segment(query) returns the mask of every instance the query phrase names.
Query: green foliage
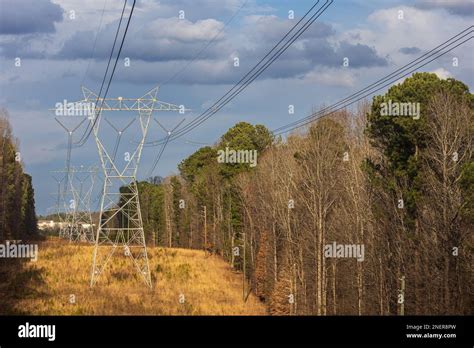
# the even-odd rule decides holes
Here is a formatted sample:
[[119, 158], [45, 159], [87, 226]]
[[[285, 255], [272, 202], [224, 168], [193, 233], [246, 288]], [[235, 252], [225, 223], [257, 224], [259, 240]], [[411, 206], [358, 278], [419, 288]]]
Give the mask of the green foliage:
[[[233, 150], [247, 150], [251, 151], [256, 150], [259, 156], [267, 147], [271, 145], [273, 141], [273, 137], [266, 127], [259, 125], [254, 126], [245, 122], [240, 122], [231, 128], [222, 136], [220, 141], [217, 146], [217, 151], [221, 150], [225, 151], [227, 147]], [[249, 165], [245, 163], [222, 163], [220, 166], [220, 174], [224, 179], [229, 179], [239, 173], [249, 170]]]
[[[436, 74], [430, 73], [416, 73], [399, 84], [391, 87], [385, 95], [374, 97], [371, 111], [367, 118], [368, 122], [366, 130], [368, 136], [371, 140], [372, 145], [383, 153], [386, 161], [376, 164], [370, 161], [366, 162], [371, 168], [371, 179], [378, 175], [382, 180], [377, 181], [393, 194], [396, 194], [397, 188], [402, 190], [402, 195], [408, 216], [407, 223], [411, 223], [417, 214], [416, 208], [421, 189], [422, 175], [420, 155], [426, 147], [427, 137], [427, 130], [428, 106], [433, 95], [438, 92], [448, 92], [460, 101], [466, 101], [474, 106], [474, 98], [465, 84], [461, 82], [451, 78], [445, 80], [438, 78]], [[390, 101], [404, 103], [420, 103], [420, 119], [404, 116], [381, 115], [381, 104]]]
[[0, 111], [5, 116], [0, 116], [0, 240], [9, 239], [34, 239], [38, 237], [35, 209], [34, 190], [32, 186], [31, 177], [23, 172], [23, 167], [21, 162], [17, 160], [17, 141], [13, 136], [8, 120], [6, 111]]
[[[242, 210], [238, 187], [234, 180], [238, 174], [251, 170], [248, 163], [218, 163], [218, 150], [228, 147], [234, 150], [256, 150], [259, 155], [273, 143], [273, 138], [268, 129], [261, 125], [254, 126], [248, 123], [240, 122], [226, 132], [215, 147], [206, 146], [201, 148], [185, 159], [178, 166], [181, 176], [172, 176], [170, 180], [158, 181], [156, 185], [146, 182], [137, 183], [146, 237], [149, 241], [151, 233], [157, 236], [157, 243], [162, 245], [168, 240], [166, 224], [165, 207], [165, 192], [171, 192], [171, 211], [172, 245], [189, 245], [191, 239], [202, 246], [204, 241], [204, 223], [203, 210], [205, 205], [207, 211], [208, 243], [220, 243], [212, 246], [217, 250], [222, 249], [230, 250], [230, 235], [234, 234], [234, 241], [237, 246], [241, 238], [239, 232], [242, 227]], [[212, 231], [226, 231], [225, 236], [218, 241], [210, 236], [212, 225]], [[185, 208], [180, 208], [180, 199], [185, 201]], [[191, 230], [195, 231], [192, 239]]]
[[154, 184], [143, 181], [137, 184], [139, 195], [140, 203], [145, 234], [145, 239], [148, 241], [154, 240], [158, 242], [163, 241], [166, 231], [164, 212], [163, 208], [164, 206], [164, 190], [162, 184]]
[[[416, 73], [411, 77], [407, 78], [403, 83], [391, 87], [385, 95], [374, 97], [371, 112], [368, 116], [368, 122], [367, 133], [373, 141], [373, 145], [381, 149], [389, 160], [390, 170], [401, 176], [408, 174], [412, 179], [417, 175], [418, 169], [416, 158], [416, 151], [422, 150], [426, 145], [426, 124], [428, 104], [435, 93], [443, 91], [448, 92], [460, 100], [465, 100], [472, 103], [474, 99], [467, 86], [463, 83], [451, 78], [445, 80], [438, 78], [436, 74], [430, 73]], [[381, 104], [390, 100], [394, 102], [401, 102], [420, 103], [420, 120], [404, 116], [381, 116]]]
[[21, 209], [21, 218], [20, 216], [22, 235], [26, 238], [34, 236], [37, 234], [37, 220], [35, 210], [34, 190], [32, 186], [32, 177], [27, 174], [23, 174], [22, 186]]
[[188, 182], [193, 183], [196, 179], [196, 177], [202, 169], [207, 167], [211, 165], [216, 162], [216, 158], [217, 154], [216, 150], [208, 146], [201, 148], [179, 164], [178, 167], [182, 177]]

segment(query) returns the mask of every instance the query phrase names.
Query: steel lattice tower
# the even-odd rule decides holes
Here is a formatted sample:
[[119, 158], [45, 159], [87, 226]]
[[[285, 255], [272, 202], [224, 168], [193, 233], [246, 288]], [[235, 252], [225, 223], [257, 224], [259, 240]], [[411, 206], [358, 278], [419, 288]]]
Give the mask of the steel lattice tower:
[[[93, 167], [85, 168], [83, 165], [78, 167], [70, 167], [64, 170], [52, 171], [56, 174], [63, 174], [62, 178], [53, 177], [56, 181], [58, 185], [57, 212], [60, 223], [60, 229], [59, 236], [72, 242], [95, 242], [91, 208], [91, 197], [97, 173], [97, 167]], [[71, 198], [70, 202], [67, 198]], [[63, 185], [60, 184], [65, 181]]]
[[94, 242], [94, 231], [91, 210], [91, 197], [97, 173], [97, 168], [95, 167], [85, 168], [82, 166], [78, 167], [72, 167], [69, 171], [70, 179], [69, 177], [70, 186], [74, 203], [72, 223], [70, 234], [70, 240], [76, 242]]
[[[137, 99], [117, 98], [100, 98], [93, 92], [82, 86], [84, 99], [80, 103], [95, 103], [101, 106], [90, 119], [104, 176], [103, 191], [100, 206], [99, 223], [96, 234], [90, 285], [94, 286], [117, 249], [123, 249], [124, 254], [132, 260], [136, 269], [145, 282], [147, 286], [151, 287], [151, 280], [146, 246], [136, 178], [141, 156], [153, 111], [184, 111], [182, 106], [166, 103], [157, 100], [158, 86]], [[101, 114], [105, 111], [126, 111], [136, 113], [140, 128], [139, 140], [134, 146], [126, 165], [120, 167], [116, 158], [117, 144], [112, 151], [106, 148], [99, 134], [101, 123]], [[120, 130], [118, 136], [122, 135]]]
[[[69, 239], [70, 224], [69, 219], [70, 216], [68, 207], [66, 201], [66, 191], [62, 188], [63, 184], [62, 183], [67, 175], [67, 170], [61, 171], [53, 171], [53, 178], [57, 184], [57, 193], [52, 194], [57, 197], [55, 206], [56, 212], [58, 218], [59, 226], [59, 237], [63, 239]], [[58, 173], [62, 173], [62, 177], [58, 178], [54, 175]]]

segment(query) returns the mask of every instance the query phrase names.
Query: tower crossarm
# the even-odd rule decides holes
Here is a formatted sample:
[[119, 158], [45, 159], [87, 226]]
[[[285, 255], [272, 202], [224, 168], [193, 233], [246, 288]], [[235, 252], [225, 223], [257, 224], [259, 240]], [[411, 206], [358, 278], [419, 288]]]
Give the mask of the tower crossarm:
[[[151, 112], [156, 111], [177, 111], [182, 113], [191, 109], [185, 109], [184, 105], [178, 105], [162, 101], [155, 98], [158, 87], [153, 89], [144, 95], [138, 98], [125, 98], [121, 97], [109, 98], [100, 98], [93, 92], [85, 87], [82, 87], [82, 90], [84, 98], [78, 101], [69, 102], [68, 110], [75, 111], [82, 111], [85, 105], [94, 104], [94, 108], [100, 108], [100, 111], [147, 111]], [[51, 111], [55, 111], [56, 109], [52, 107]]]

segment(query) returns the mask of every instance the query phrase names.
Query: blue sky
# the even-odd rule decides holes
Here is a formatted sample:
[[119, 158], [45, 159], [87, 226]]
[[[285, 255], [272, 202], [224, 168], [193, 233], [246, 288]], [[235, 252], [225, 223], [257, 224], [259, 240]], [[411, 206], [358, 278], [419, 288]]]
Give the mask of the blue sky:
[[[199, 148], [190, 142], [214, 143], [227, 129], [240, 120], [263, 124], [272, 129], [306, 116], [314, 109], [339, 100], [389, 73], [471, 25], [474, 17], [471, 0], [336, 0], [299, 40], [256, 81], [221, 111], [192, 132], [168, 145], [154, 174], [164, 176], [175, 173], [179, 162]], [[104, 0], [0, 0], [0, 107], [8, 110], [15, 134], [19, 139], [22, 156], [26, 169], [33, 177], [38, 213], [44, 214], [55, 203], [50, 194], [56, 189], [50, 171], [64, 168], [67, 135], [56, 122], [50, 109], [58, 102], [80, 100], [82, 96], [80, 87], [82, 83], [95, 92], [99, 88], [123, 3], [117, 0], [107, 0], [99, 31]], [[188, 122], [229, 89], [312, 5], [315, 1], [263, 0], [139, 0], [115, 76], [108, 96], [138, 97], [187, 66], [173, 81], [161, 86], [158, 99], [184, 106], [193, 110], [184, 116]], [[423, 71], [435, 72], [441, 77], [455, 77], [474, 87], [473, 46], [471, 41], [425, 67]], [[73, 150], [72, 165], [91, 165], [99, 163], [95, 143], [91, 137], [85, 146]], [[159, 148], [145, 148], [139, 178], [145, 176]], [[166, 127], [171, 128], [182, 119], [183, 115], [164, 113], [155, 116]], [[163, 138], [163, 133], [154, 122], [147, 139]], [[113, 130], [104, 128], [104, 139], [112, 145], [114, 140]], [[110, 115], [119, 128], [127, 123], [122, 115]], [[213, 41], [194, 62], [193, 57], [215, 37]], [[349, 57], [349, 67], [342, 67], [343, 57]], [[290, 103], [296, 108], [293, 115], [287, 114]], [[239, 57], [240, 67], [233, 67], [234, 57]], [[288, 11], [295, 11], [295, 20], [288, 19]], [[92, 46], [98, 31], [97, 44], [93, 53]], [[458, 57], [459, 65], [454, 67], [451, 60]], [[15, 66], [15, 58], [21, 58], [21, 66]], [[124, 58], [130, 58], [130, 66], [124, 66]], [[179, 12], [184, 11], [185, 19], [178, 19]], [[405, 17], [398, 19], [400, 9]], [[130, 141], [123, 144], [125, 150]]]

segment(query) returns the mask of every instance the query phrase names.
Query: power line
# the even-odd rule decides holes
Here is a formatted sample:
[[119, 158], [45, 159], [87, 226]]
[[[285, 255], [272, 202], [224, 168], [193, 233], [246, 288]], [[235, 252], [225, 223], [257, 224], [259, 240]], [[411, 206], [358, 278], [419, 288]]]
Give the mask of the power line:
[[224, 30], [236, 17], [243, 8], [247, 4], [248, 0], [245, 0], [242, 4], [229, 19], [213, 38], [206, 43], [197, 53], [193, 58], [184, 65], [181, 69], [177, 71], [169, 78], [162, 83], [161, 82], [160, 87], [165, 85], [172, 81], [189, 67], [192, 63], [198, 59], [201, 55], [211, 44], [215, 42], [215, 41]]
[[185, 143], [187, 143], [193, 145], [210, 146], [214, 145], [213, 144], [209, 143], [193, 141], [188, 139], [186, 140], [185, 138]]
[[[66, 167], [65, 167], [68, 172], [69, 172], [71, 165], [71, 156], [73, 139], [73, 135], [76, 130], [85, 122], [86, 118], [84, 118], [75, 126], [71, 128], [69, 128], [57, 118], [55, 118], [55, 119], [60, 126], [65, 130], [68, 136], [67, 154], [65, 163]], [[65, 186], [65, 190], [68, 183], [68, 178], [66, 178]]]
[[[287, 50], [289, 46], [301, 36], [328, 7], [332, 4], [333, 0], [326, 0], [326, 3], [313, 14], [298, 31], [277, 50], [269, 59], [269, 60], [254, 73], [234, 92], [230, 96], [226, 97], [229, 93], [255, 69], [265, 58], [269, 56], [272, 51], [282, 42], [286, 39], [286, 38], [316, 6], [320, 2], [318, 0], [302, 18], [298, 22], [272, 49], [256, 66], [239, 81], [236, 85], [205, 112], [199, 116], [200, 120], [194, 121], [195, 123], [191, 127], [189, 124], [171, 139], [173, 140], [191, 131], [211, 117], [226, 105], [239, 94], [262, 73], [277, 59]], [[219, 106], [219, 102], [225, 98], [225, 99]]]
[[107, 0], [104, 0], [104, 4], [101, 15], [100, 21], [97, 30], [93, 46], [92, 50], [91, 55], [88, 62], [87, 67], [82, 79], [81, 84], [82, 86], [84, 83], [84, 81], [86, 77], [90, 67], [90, 64], [93, 58], [97, 42], [99, 34], [102, 24], [104, 14], [107, 2]]
[[[95, 105], [97, 105], [99, 101], [100, 96], [102, 92], [103, 87], [107, 77], [108, 72], [115, 48], [118, 36], [122, 22], [125, 8], [127, 3], [127, 0], [125, 0], [118, 26], [116, 32], [112, 48], [109, 57], [105, 73], [104, 74], [101, 85], [100, 90], [97, 96], [96, 103]], [[82, 146], [82, 142], [84, 139], [84, 143], [85, 142], [84, 138], [85, 134], [89, 132], [90, 124], [91, 123], [89, 123], [86, 128], [86, 129], [81, 138], [75, 145]], [[86, 136], [88, 137], [90, 133]], [[94, 121], [94, 126], [95, 124], [95, 120]], [[96, 112], [95, 116], [97, 116]], [[96, 119], [97, 117], [94, 118]]]
[[[370, 85], [359, 91], [351, 95], [332, 105], [327, 107], [322, 110], [318, 111], [318, 113], [324, 112], [324, 111], [340, 104], [357, 96], [361, 94], [365, 91], [377, 86], [394, 76], [398, 79], [400, 77], [397, 77], [402, 71], [407, 69], [416, 64], [415, 63], [421, 59], [423, 60], [427, 59], [432, 53], [438, 49], [462, 34], [474, 26], [470, 26], [456, 35], [450, 38], [441, 44], [427, 52], [421, 56], [410, 62], [401, 67], [390, 74], [376, 81]], [[303, 119], [301, 119], [276, 129], [273, 131], [278, 131], [283, 128], [289, 126], [296, 124], [302, 121]], [[303, 118], [307, 119], [312, 116], [310, 116]], [[428, 57], [423, 59], [423, 57]], [[454, 42], [458, 41], [459, 39], [455, 41]]]
[[[281, 56], [296, 39], [301, 36], [328, 7], [332, 4], [334, 0], [326, 0], [326, 3], [317, 10], [288, 40], [284, 41], [314, 9], [318, 5], [319, 0], [305, 13], [305, 14], [283, 37], [262, 59], [228, 91], [217, 101], [210, 107], [176, 133], [170, 140], [176, 139], [191, 131], [211, 117], [240, 93], [262, 73], [277, 59]], [[147, 144], [160, 145], [166, 140], [164, 138], [159, 140], [147, 143]], [[279, 47], [282, 42], [284, 42], [282, 46]], [[266, 60], [262, 67], [261, 65]]]
[[[194, 56], [192, 60], [187, 63], [183, 68], [178, 71], [170, 78], [160, 85], [165, 85], [181, 74], [191, 64], [212, 44], [223, 31], [235, 18], [245, 5], [247, 4], [248, 0], [245, 0], [242, 4], [225, 24], [217, 34], [203, 46], [201, 50]], [[97, 121], [97, 115], [99, 115], [110, 85], [113, 76], [113, 72], [110, 79], [98, 113], [97, 113], [91, 128], [89, 123], [84, 133], [79, 142], [73, 144], [77, 146], [82, 146], [91, 134], [92, 130], [95, 125]], [[96, 104], [98, 103], [108, 71], [110, 63], [115, 47], [118, 34], [119, 33], [127, 0], [125, 0], [118, 28], [117, 29], [113, 45], [109, 59], [106, 70], [97, 99]], [[121, 46], [122, 46], [128, 29], [128, 24], [132, 15], [136, 0], [134, 1], [130, 15], [124, 35]], [[121, 48], [115, 62], [114, 70], [115, 72], [115, 67], [119, 58]], [[98, 33], [97, 33], [94, 45], [93, 52], [97, 41]], [[104, 4], [104, 8], [102, 12], [102, 16], [105, 9], [105, 2]], [[89, 68], [89, 64], [86, 71], [86, 74]], [[87, 135], [84, 139], [84, 136], [87, 132]], [[101, 20], [102, 23], [102, 17]]]
[[[275, 135], [279, 135], [304, 126], [314, 121], [330, 115], [378, 91], [391, 84], [398, 79], [405, 77], [416, 71], [467, 42], [473, 38], [473, 36], [467, 37], [473, 33], [473, 26], [470, 26], [424, 54], [394, 71], [388, 75], [376, 81], [359, 91], [341, 100], [334, 104], [306, 117], [276, 129], [271, 132]], [[456, 45], [450, 48], [455, 42], [460, 42]], [[424, 61], [427, 61], [420, 65], [418, 65]], [[338, 106], [340, 107], [333, 109]]]
[[127, 2], [127, 0], [124, 1], [124, 6], [122, 10], [121, 18], [119, 24], [114, 41], [106, 71], [99, 93], [97, 97], [97, 104], [101, 98], [101, 104], [98, 112], [95, 112], [94, 120], [90, 128], [89, 125], [80, 141], [74, 145], [81, 146], [86, 142], [95, 126], [99, 117], [114, 75], [116, 68], [123, 46], [128, 30], [129, 26], [133, 13], [136, 2], [136, 0], [134, 0], [131, 10], [121, 42], [114, 65], [103, 98], [100, 97], [105, 79], [109, 68], [110, 62], [112, 58], [121, 24], [123, 18], [124, 12]]
[[160, 127], [167, 133], [167, 142], [163, 143], [161, 148], [155, 159], [153, 164], [146, 177], [148, 177], [152, 176], [153, 172], [161, 158], [162, 155], [168, 143], [168, 141], [172, 133], [183, 123], [185, 119], [182, 120], [170, 131], [167, 129], [159, 122], [155, 119], [155, 120]]
[[[447, 48], [473, 33], [472, 26], [467, 28], [438, 46], [383, 78], [375, 82], [361, 90], [343, 99], [336, 103], [308, 116], [273, 130], [273, 134], [277, 135], [285, 133], [303, 126], [317, 119], [325, 117], [354, 103], [378, 91], [391, 84], [397, 80], [406, 76], [430, 63], [473, 38], [472, 36], [462, 41], [453, 47]], [[420, 63], [427, 60], [428, 61], [419, 66]], [[446, 48], [447, 50], [443, 52]], [[434, 58], [429, 59], [434, 56]], [[408, 72], [403, 73], [408, 70]]]
[[132, 119], [124, 128], [120, 129], [119, 129], [112, 124], [107, 118], [104, 118], [107, 123], [116, 131], [117, 135], [117, 137], [112, 154], [112, 161], [115, 161], [116, 156], [121, 140], [123, 133], [134, 123], [135, 119]]

